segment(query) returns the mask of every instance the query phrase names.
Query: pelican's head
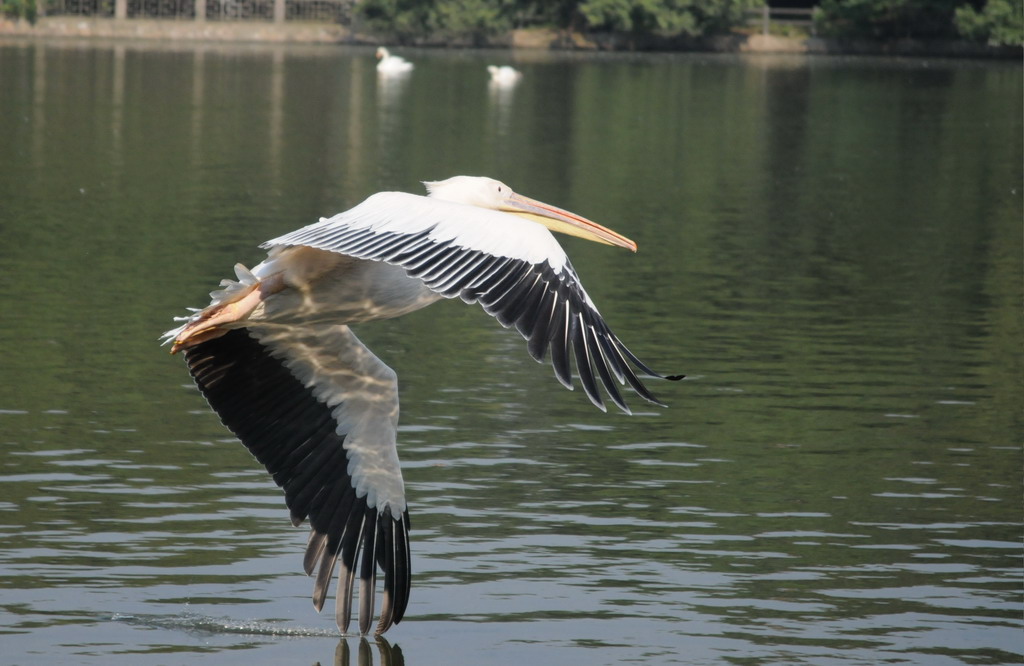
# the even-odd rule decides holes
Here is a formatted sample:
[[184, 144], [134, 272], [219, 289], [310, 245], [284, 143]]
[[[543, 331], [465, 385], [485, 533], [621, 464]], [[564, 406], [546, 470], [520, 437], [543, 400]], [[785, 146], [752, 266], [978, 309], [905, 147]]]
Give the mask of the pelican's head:
[[543, 225], [550, 230], [636, 251], [637, 247], [635, 242], [605, 227], [576, 214], [518, 194], [502, 182], [486, 177], [456, 176], [440, 181], [424, 182], [430, 197], [447, 201], [510, 213]]
[[376, 53], [376, 59], [383, 59], [389, 57], [390, 53], [385, 47], [382, 46], [377, 48]]

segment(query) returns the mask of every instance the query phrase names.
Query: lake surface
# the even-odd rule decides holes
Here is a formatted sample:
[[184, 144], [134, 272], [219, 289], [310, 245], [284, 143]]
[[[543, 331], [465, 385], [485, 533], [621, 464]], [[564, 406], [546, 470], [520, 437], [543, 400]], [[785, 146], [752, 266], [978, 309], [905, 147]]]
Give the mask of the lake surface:
[[[3, 42], [0, 49], [0, 637], [9, 664], [623, 664], [1004, 664], [1024, 661], [1022, 298], [1022, 71], [1018, 62], [674, 55], [576, 55], [464, 51], [405, 51], [417, 68], [406, 79], [378, 80], [372, 49]], [[568, 238], [563, 241], [588, 291], [620, 338], [654, 368], [689, 376], [681, 383], [652, 383], [666, 410], [632, 399], [635, 415], [603, 414], [528, 358], [523, 341], [475, 307], [447, 301], [404, 318], [357, 328], [360, 337], [399, 373], [403, 400], [400, 448], [411, 505], [414, 588], [406, 619], [379, 643], [338, 637], [332, 614], [315, 615], [300, 561], [307, 533], [290, 526], [280, 491], [205, 405], [183, 367], [156, 339], [187, 306], [200, 306], [234, 263], [257, 264], [259, 242], [349, 207], [379, 189], [422, 191], [419, 183], [461, 173], [497, 176], [518, 191], [586, 215], [638, 241], [639, 254]], [[489, 90], [485, 64], [512, 62], [525, 74], [512, 90]]]

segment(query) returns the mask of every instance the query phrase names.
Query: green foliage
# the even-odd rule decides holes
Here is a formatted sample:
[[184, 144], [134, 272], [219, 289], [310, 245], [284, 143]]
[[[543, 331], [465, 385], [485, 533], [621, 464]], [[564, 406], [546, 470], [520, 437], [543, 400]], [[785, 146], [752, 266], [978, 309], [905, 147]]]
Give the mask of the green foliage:
[[1024, 4], [1019, 0], [988, 0], [981, 12], [968, 5], [956, 9], [954, 21], [958, 31], [965, 39], [986, 43], [992, 46], [1024, 46]]
[[483, 36], [507, 30], [511, 27], [511, 22], [500, 2], [491, 2], [487, 0], [436, 0], [428, 18], [428, 27], [431, 33], [447, 36]]
[[746, 19], [745, 12], [750, 9], [759, 7], [763, 4], [762, 0], [584, 0], [577, 8], [591, 29], [636, 32], [658, 32], [670, 34], [684, 34], [694, 36], [728, 31], [730, 27], [744, 23]]
[[[750, 10], [762, 7], [765, 0], [534, 0], [362, 0], [356, 9], [368, 29], [406, 41], [424, 37], [478, 41], [517, 27], [536, 26], [650, 34], [700, 36], [725, 33], [748, 22]], [[814, 16], [818, 34], [838, 38], [884, 40], [908, 38], [923, 39], [966, 39], [996, 45], [1020, 45], [1024, 40], [1024, 0], [839, 0], [822, 0]], [[34, 0], [1, 0], [6, 11], [8, 6], [34, 8]]]
[[18, 18], [27, 20], [31, 23], [35, 23], [37, 16], [37, 10], [35, 0], [3, 0], [0, 4], [0, 14], [9, 18]]
[[519, 0], [513, 3], [515, 7], [514, 11], [516, 27], [521, 27], [529, 25], [565, 28], [571, 25], [574, 18], [578, 15], [577, 10], [578, 0], [551, 0], [547, 1]]
[[971, 2], [967, 0], [822, 0], [815, 17], [819, 34], [832, 37], [882, 40], [906, 38], [929, 39], [955, 39], [963, 37], [993, 44], [1020, 44], [1021, 35], [1024, 31], [1021, 0], [990, 0], [979, 13], [973, 5], [983, 1]]
[[844, 38], [894, 39], [901, 38], [947, 36], [952, 32], [952, 15], [957, 0], [823, 0], [819, 7], [817, 19], [819, 33], [828, 36]]
[[359, 15], [370, 29], [375, 31], [395, 33], [400, 38], [409, 37], [424, 32], [426, 20], [423, 3], [407, 0], [366, 0], [357, 6]]
[[365, 0], [358, 5], [360, 15], [371, 30], [394, 34], [403, 40], [428, 34], [444, 37], [479, 37], [495, 34], [515, 27], [545, 25], [564, 29], [578, 26], [580, 21], [589, 29], [635, 32], [698, 35], [729, 31], [730, 27], [746, 22], [746, 10], [762, 6], [763, 0], [562, 0], [545, 2], [538, 0]]
[[379, 32], [396, 34], [401, 40], [430, 35], [443, 38], [475, 38], [490, 35], [511, 29], [517, 12], [525, 3], [506, 0], [366, 0], [358, 5], [358, 12], [369, 28]]

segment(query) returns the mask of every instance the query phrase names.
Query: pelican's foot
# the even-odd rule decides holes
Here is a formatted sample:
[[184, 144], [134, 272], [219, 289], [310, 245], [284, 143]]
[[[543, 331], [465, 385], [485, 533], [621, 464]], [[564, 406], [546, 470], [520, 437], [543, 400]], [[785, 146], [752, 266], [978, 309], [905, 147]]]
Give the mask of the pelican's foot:
[[212, 304], [195, 315], [194, 319], [182, 328], [175, 337], [171, 349], [171, 354], [223, 335], [232, 327], [227, 325], [246, 320], [258, 306], [268, 297], [280, 291], [284, 286], [283, 276], [279, 273], [259, 281], [234, 290], [228, 298]]

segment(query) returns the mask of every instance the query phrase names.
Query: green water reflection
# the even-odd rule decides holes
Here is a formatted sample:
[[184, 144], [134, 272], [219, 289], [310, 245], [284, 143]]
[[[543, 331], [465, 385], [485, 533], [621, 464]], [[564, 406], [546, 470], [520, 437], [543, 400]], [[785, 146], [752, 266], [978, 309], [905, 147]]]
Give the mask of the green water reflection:
[[[522, 55], [523, 81], [512, 91], [488, 90], [484, 65], [509, 53], [413, 51], [417, 70], [408, 79], [381, 82], [365, 49], [51, 44], [0, 44], [0, 360], [0, 407], [3, 622], [19, 650], [57, 660], [98, 653], [115, 664], [120, 648], [96, 647], [66, 627], [98, 627], [115, 647], [149, 640], [101, 617], [109, 611], [177, 617], [185, 604], [199, 613], [330, 627], [308, 611], [308, 582], [297, 574], [303, 534], [289, 531], [278, 493], [190, 388], [185, 369], [155, 343], [187, 305], [198, 305], [235, 262], [257, 263], [258, 242], [345, 208], [380, 189], [420, 190], [419, 182], [461, 173], [498, 176], [523, 193], [578, 211], [637, 240], [638, 255], [568, 239], [564, 243], [593, 298], [621, 338], [653, 367], [690, 376], [681, 384], [652, 387], [671, 408], [603, 415], [527, 358], [523, 342], [477, 309], [453, 301], [358, 333], [400, 375], [403, 405], [401, 448], [412, 505], [417, 579], [409, 619], [394, 632], [408, 663], [554, 663], [556, 657], [612, 664], [640, 655], [669, 664], [686, 644], [689, 663], [870, 663], [895, 656], [911, 663], [994, 663], [1019, 659], [1022, 456], [1022, 74], [1015, 63], [682, 56]], [[160, 635], [151, 651], [240, 661], [267, 642], [200, 641], [164, 621], [143, 624]], [[337, 642], [305, 642], [298, 652], [328, 662]], [[437, 636], [464, 635], [457, 647]]]

